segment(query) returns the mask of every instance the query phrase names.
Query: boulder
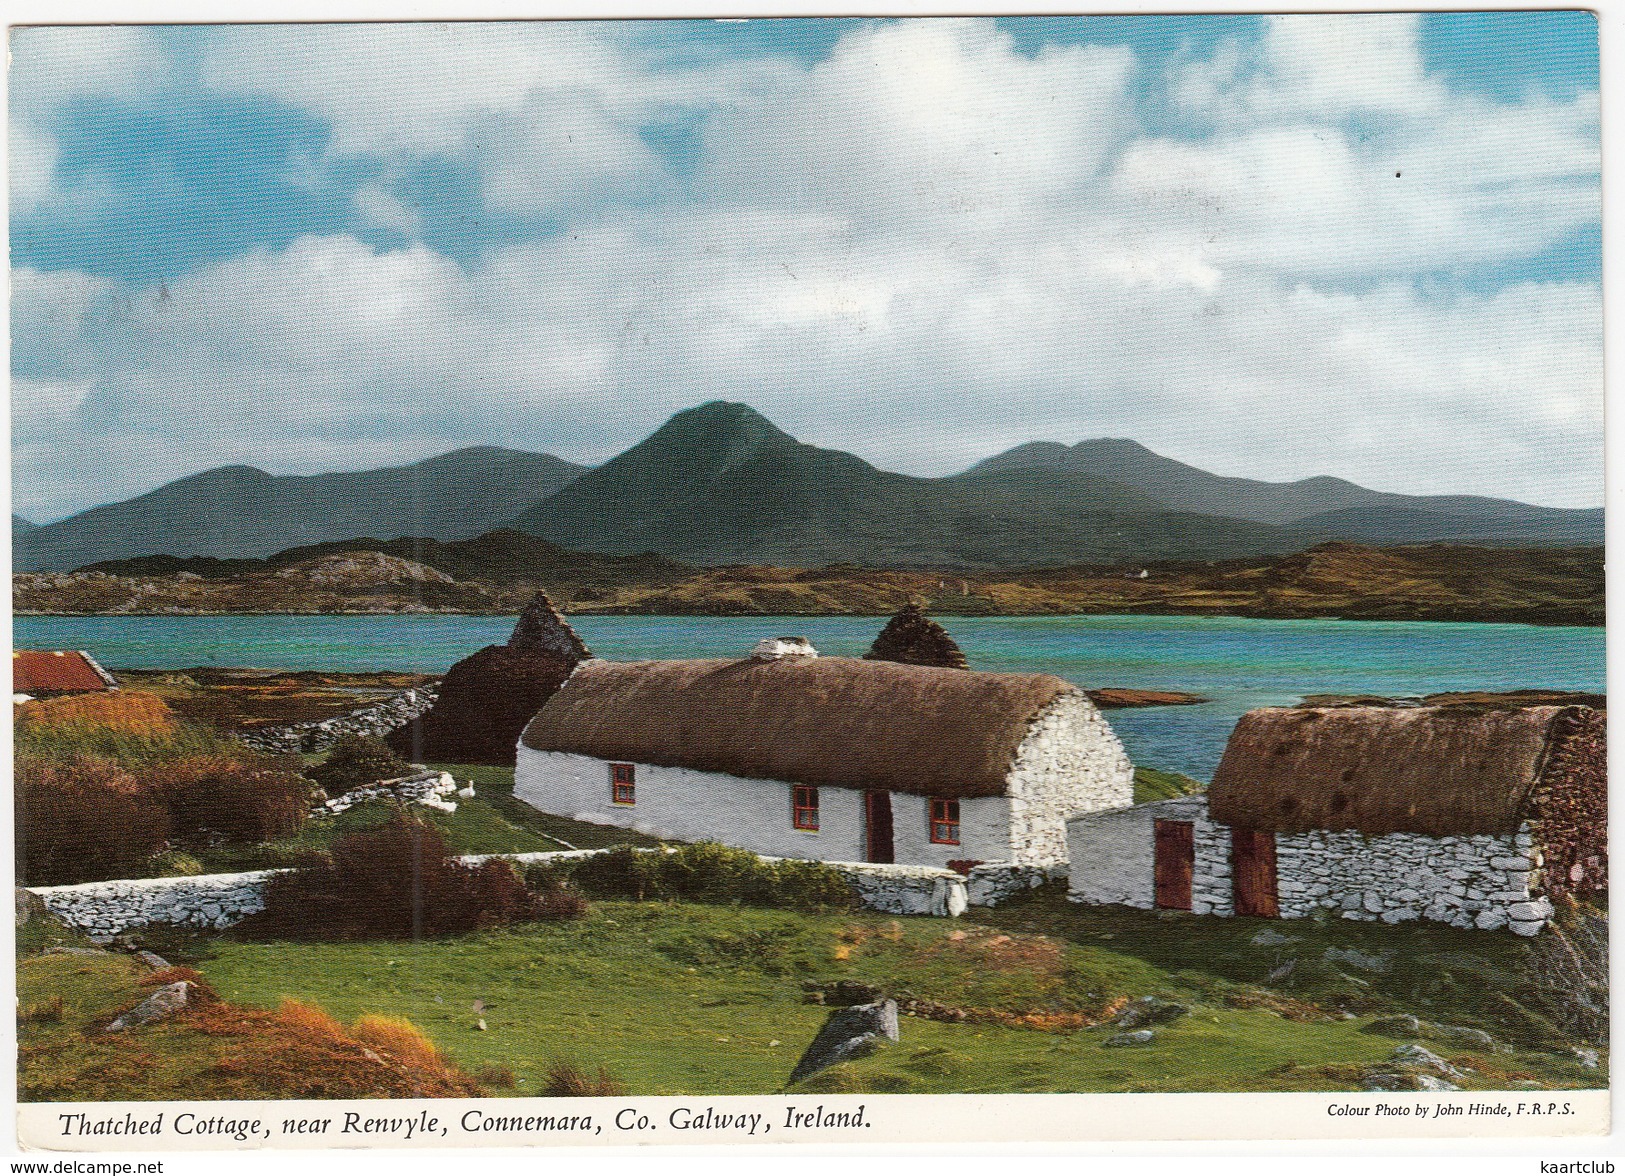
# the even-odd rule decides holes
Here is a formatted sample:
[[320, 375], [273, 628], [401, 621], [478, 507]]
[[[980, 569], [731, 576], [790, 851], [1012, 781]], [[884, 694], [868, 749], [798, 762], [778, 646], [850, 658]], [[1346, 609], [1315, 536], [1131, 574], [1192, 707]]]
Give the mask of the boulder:
[[145, 966], [153, 970], [165, 970], [171, 966], [169, 962], [162, 957], [148, 950], [135, 951], [135, 958]]
[[1497, 1044], [1492, 1036], [1482, 1030], [1459, 1026], [1435, 1025], [1428, 1029], [1426, 1036], [1430, 1039], [1461, 1047], [1489, 1052], [1497, 1049]]
[[1387, 1017], [1374, 1020], [1361, 1028], [1361, 1032], [1397, 1038], [1416, 1038], [1421, 1036], [1422, 1024], [1417, 1017], [1408, 1014]]
[[1189, 1010], [1185, 1006], [1148, 995], [1131, 1002], [1121, 1010], [1113, 1021], [1113, 1025], [1120, 1029], [1133, 1029], [1143, 1026], [1170, 1023], [1188, 1014]]
[[1139, 1029], [1134, 1031], [1119, 1033], [1105, 1039], [1102, 1043], [1103, 1048], [1113, 1048], [1136, 1047], [1147, 1045], [1153, 1041], [1155, 1036], [1154, 1030], [1148, 1029]]
[[438, 687], [438, 699], [428, 712], [393, 731], [385, 740], [394, 751], [415, 762], [438, 761], [513, 765], [518, 738], [529, 721], [590, 651], [543, 593], [538, 593], [522, 612], [507, 644], [488, 646], [452, 666]]
[[40, 896], [25, 888], [17, 887], [15, 891], [15, 925], [21, 928], [35, 918], [45, 916], [49, 913], [45, 903]]
[[871, 1003], [840, 1008], [833, 1010], [790, 1074], [787, 1085], [792, 1085], [831, 1066], [865, 1055], [875, 1049], [882, 1038], [894, 1042], [900, 1040], [897, 1003], [888, 999]]
[[1442, 1058], [1422, 1046], [1414, 1044], [1398, 1046], [1390, 1056], [1390, 1062], [1448, 1078], [1459, 1078], [1463, 1076], [1462, 1071], [1451, 1065]]
[[927, 616], [920, 604], [910, 603], [893, 616], [882, 630], [864, 657], [869, 660], [880, 660], [905, 664], [964, 669], [969, 668], [964, 654], [942, 626]]
[[180, 980], [156, 989], [153, 994], [106, 1026], [106, 1032], [119, 1032], [132, 1027], [164, 1019], [186, 1007], [190, 1000], [192, 985], [190, 981]]

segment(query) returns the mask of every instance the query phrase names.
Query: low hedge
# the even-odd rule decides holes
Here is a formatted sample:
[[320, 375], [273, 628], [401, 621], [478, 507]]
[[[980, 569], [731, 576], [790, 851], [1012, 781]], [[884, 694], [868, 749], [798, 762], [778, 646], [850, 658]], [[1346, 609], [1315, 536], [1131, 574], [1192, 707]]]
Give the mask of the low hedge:
[[591, 897], [657, 901], [678, 900], [717, 903], [739, 902], [748, 905], [819, 912], [855, 908], [857, 895], [842, 874], [826, 863], [793, 859], [766, 860], [753, 853], [713, 842], [700, 842], [664, 852], [621, 847], [578, 861], [571, 876], [576, 886]]

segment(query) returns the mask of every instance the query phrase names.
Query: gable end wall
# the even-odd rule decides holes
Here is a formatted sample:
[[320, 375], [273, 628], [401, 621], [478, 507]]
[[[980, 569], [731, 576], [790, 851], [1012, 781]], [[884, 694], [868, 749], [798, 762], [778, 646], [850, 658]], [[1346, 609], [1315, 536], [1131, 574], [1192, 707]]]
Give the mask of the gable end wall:
[[1059, 695], [1035, 717], [1016, 753], [1007, 786], [1010, 814], [1008, 847], [1004, 859], [1023, 865], [1051, 865], [1068, 860], [1066, 820], [1082, 813], [1125, 808], [1133, 801], [1133, 766], [1118, 737], [1098, 709], [1080, 692]]

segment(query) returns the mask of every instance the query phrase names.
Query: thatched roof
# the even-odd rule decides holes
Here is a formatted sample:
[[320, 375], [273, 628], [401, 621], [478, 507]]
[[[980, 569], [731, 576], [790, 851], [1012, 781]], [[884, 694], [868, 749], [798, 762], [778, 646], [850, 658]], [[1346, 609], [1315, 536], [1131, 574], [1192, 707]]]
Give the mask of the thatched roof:
[[1566, 712], [1562, 708], [1348, 707], [1264, 708], [1244, 715], [1234, 730], [1208, 792], [1211, 817], [1228, 825], [1280, 831], [1343, 829], [1375, 834], [1401, 831], [1437, 835], [1514, 832], [1525, 817], [1532, 790], [1544, 770], [1557, 718]]
[[1031, 720], [1059, 695], [1078, 692], [1071, 684], [1050, 675], [985, 673], [822, 656], [765, 661], [700, 660], [626, 663], [587, 660], [543, 707], [524, 732], [523, 745], [537, 750], [569, 752], [607, 760], [682, 767], [746, 777], [855, 788], [879, 788], [941, 796], [994, 796], [1005, 792], [1006, 776]]

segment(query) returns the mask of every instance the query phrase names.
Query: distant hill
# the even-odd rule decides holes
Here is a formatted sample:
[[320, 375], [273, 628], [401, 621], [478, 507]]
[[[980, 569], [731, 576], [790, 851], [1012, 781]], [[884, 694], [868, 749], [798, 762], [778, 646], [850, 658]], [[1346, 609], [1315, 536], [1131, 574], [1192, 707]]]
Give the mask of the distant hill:
[[1474, 496], [1411, 496], [1371, 490], [1348, 481], [1324, 476], [1282, 483], [1219, 476], [1160, 455], [1129, 439], [1099, 438], [1068, 446], [1052, 442], [1026, 443], [972, 466], [971, 474], [1020, 470], [1075, 471], [1133, 486], [1175, 509], [1295, 527], [1318, 539], [1339, 538], [1377, 543], [1440, 541], [1508, 542], [1551, 545], [1603, 543], [1603, 511], [1538, 507], [1509, 500]]
[[1128, 574], [1122, 566], [1000, 569], [945, 575], [939, 571], [860, 568], [847, 564], [818, 568], [725, 566], [694, 569], [653, 555], [613, 556], [564, 551], [540, 539], [510, 531], [455, 543], [397, 541], [364, 547], [337, 545], [291, 550], [265, 560], [239, 561], [228, 575], [221, 561], [134, 560], [68, 573], [13, 575], [14, 609], [19, 613], [87, 614], [309, 612], [516, 612], [540, 586], [569, 612], [677, 615], [889, 615], [910, 601], [922, 601], [937, 615], [1170, 614], [1602, 625], [1606, 608], [1602, 548], [1537, 549], [1434, 545], [1382, 549], [1336, 541], [1283, 557], [1153, 562]]
[[460, 450], [408, 466], [309, 476], [275, 476], [249, 466], [221, 467], [173, 482], [137, 498], [99, 507], [17, 536], [13, 549], [16, 570], [69, 569], [101, 561], [157, 554], [227, 558], [258, 558], [291, 546], [366, 536], [418, 535], [443, 540], [465, 539], [490, 530], [531, 504], [556, 492], [585, 468], [549, 455], [485, 447]]
[[220, 559], [209, 557], [150, 556], [96, 562], [75, 571], [117, 577], [156, 579], [186, 574], [205, 580], [220, 581], [270, 573], [335, 557], [371, 553], [430, 567], [459, 581], [478, 581], [497, 585], [530, 584], [563, 580], [575, 585], [667, 584], [693, 573], [689, 566], [655, 555], [614, 556], [566, 550], [539, 537], [512, 530], [499, 530], [466, 540], [445, 542], [433, 539], [399, 538], [386, 541], [366, 538], [290, 548], [259, 559]]
[[802, 566], [845, 561], [875, 565], [981, 567], [1112, 561], [1123, 558], [1226, 555], [1289, 551], [1302, 544], [1285, 529], [1170, 510], [1143, 491], [1079, 470], [981, 469], [951, 478], [927, 479], [882, 471], [852, 455], [800, 443], [743, 403], [714, 402], [677, 414], [653, 435], [514, 518], [509, 525], [572, 549], [621, 554], [649, 551], [696, 564], [775, 563]]
[[[882, 470], [849, 453], [803, 444], [745, 404], [717, 401], [678, 413], [643, 441], [591, 471], [552, 456], [489, 448], [466, 449], [404, 467], [308, 477], [274, 476], [248, 466], [222, 467], [168, 484], [147, 494], [13, 535], [16, 570], [61, 570], [146, 557], [232, 560], [264, 558], [297, 546], [333, 551], [367, 548], [419, 561], [450, 560], [455, 574], [484, 578], [494, 567], [531, 566], [557, 557], [519, 543], [514, 534], [530, 535], [573, 554], [661, 557], [693, 565], [824, 565], [971, 570], [1281, 555], [1338, 539], [1384, 546], [1436, 542], [1502, 547], [1588, 546], [1604, 542], [1602, 510], [1562, 510], [1479, 496], [1398, 496], [1327, 476], [1280, 484], [1214, 475], [1121, 439], [1021, 445], [951, 477], [920, 478]], [[429, 551], [425, 544], [455, 544], [506, 529], [507, 536], [464, 551]], [[242, 570], [198, 564], [180, 569], [209, 578]]]
[[13, 538], [33, 530], [37, 529], [37, 524], [13, 512], [11, 516], [11, 525]]

